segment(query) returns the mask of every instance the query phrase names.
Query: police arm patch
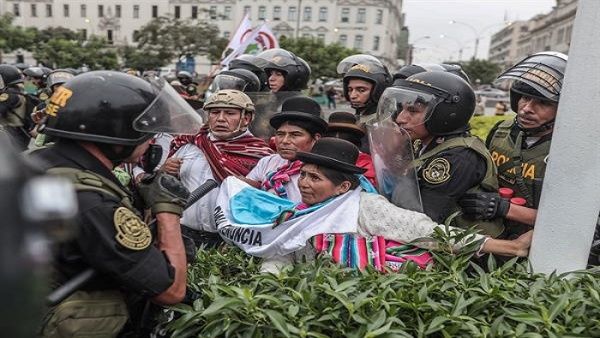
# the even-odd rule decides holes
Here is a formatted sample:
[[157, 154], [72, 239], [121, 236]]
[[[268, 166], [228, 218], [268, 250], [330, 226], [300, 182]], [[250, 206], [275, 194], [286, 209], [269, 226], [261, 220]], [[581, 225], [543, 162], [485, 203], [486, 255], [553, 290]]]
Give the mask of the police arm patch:
[[124, 247], [136, 251], [145, 249], [150, 246], [152, 239], [152, 235], [148, 226], [134, 213], [130, 210], [124, 207], [120, 207], [115, 210], [114, 217], [114, 224], [116, 231], [115, 240]]
[[449, 161], [444, 158], [437, 158], [429, 162], [422, 175], [424, 180], [429, 183], [435, 185], [443, 183], [450, 179], [450, 165]]

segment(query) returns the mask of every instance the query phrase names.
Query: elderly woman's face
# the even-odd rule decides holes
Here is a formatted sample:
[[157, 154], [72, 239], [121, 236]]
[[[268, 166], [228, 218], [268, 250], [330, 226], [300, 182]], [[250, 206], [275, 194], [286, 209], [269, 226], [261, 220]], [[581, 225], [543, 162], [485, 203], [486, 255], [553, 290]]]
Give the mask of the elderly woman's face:
[[348, 191], [348, 187], [341, 185], [337, 186], [320, 171], [317, 165], [311, 164], [305, 164], [301, 169], [298, 184], [302, 199], [302, 202], [309, 205], [313, 205], [324, 201], [333, 196], [339, 195]]

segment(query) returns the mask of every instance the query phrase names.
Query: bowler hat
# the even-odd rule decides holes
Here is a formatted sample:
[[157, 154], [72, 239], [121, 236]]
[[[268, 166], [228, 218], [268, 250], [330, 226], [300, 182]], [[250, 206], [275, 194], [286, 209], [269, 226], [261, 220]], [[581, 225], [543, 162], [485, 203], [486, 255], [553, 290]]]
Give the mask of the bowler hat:
[[321, 116], [321, 108], [319, 104], [311, 98], [303, 96], [296, 96], [287, 99], [282, 103], [281, 112], [276, 114], [270, 119], [270, 123], [273, 128], [278, 129], [284, 122], [293, 121], [303, 121], [315, 126], [314, 131], [320, 134], [324, 134], [327, 129], [327, 123]]
[[364, 130], [357, 125], [357, 120], [356, 116], [352, 113], [346, 112], [340, 111], [342, 112], [334, 112], [329, 116], [328, 131], [339, 131], [350, 132], [356, 134], [360, 137], [364, 136], [365, 134]]
[[317, 141], [310, 152], [297, 152], [296, 159], [308, 164], [313, 164], [333, 169], [341, 172], [355, 174], [363, 174], [366, 170], [355, 165], [359, 154], [359, 151], [357, 147], [348, 141], [336, 138], [328, 137], [324, 137]]

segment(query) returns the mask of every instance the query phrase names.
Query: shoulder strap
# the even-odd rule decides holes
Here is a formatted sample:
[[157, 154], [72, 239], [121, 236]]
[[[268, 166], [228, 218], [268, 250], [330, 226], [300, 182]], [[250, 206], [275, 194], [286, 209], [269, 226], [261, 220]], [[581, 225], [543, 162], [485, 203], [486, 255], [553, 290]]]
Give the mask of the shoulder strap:
[[122, 205], [130, 209], [134, 209], [130, 194], [121, 187], [108, 179], [91, 171], [65, 167], [56, 167], [47, 170], [48, 174], [63, 176], [69, 179], [73, 183], [76, 190], [79, 191], [94, 191], [109, 195], [118, 199], [119, 199]]

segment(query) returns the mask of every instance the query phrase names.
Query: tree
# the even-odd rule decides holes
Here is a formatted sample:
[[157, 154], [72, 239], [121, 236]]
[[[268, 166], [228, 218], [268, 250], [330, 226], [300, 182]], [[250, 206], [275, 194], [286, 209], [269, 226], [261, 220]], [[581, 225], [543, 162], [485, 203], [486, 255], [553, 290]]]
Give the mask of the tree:
[[34, 58], [39, 62], [53, 68], [78, 68], [85, 64], [91, 69], [116, 69], [118, 65], [117, 55], [113, 48], [108, 47], [107, 40], [94, 36], [86, 41], [78, 40], [70, 40], [62, 38], [50, 38], [47, 42], [42, 42], [35, 46], [33, 53]]
[[486, 60], [478, 59], [477, 59], [459, 63], [463, 69], [469, 77], [472, 83], [475, 83], [478, 78], [482, 84], [489, 84], [493, 82], [501, 72], [501, 67], [497, 64]]
[[9, 12], [0, 17], [0, 63], [2, 63], [2, 52], [8, 53], [18, 49], [31, 50], [37, 31], [35, 28], [24, 28], [12, 25], [13, 17]]
[[145, 69], [163, 66], [175, 59], [179, 59], [188, 55], [207, 55], [212, 62], [220, 59], [220, 54], [227, 44], [227, 40], [218, 36], [219, 32], [216, 26], [203, 21], [194, 22], [187, 20], [182, 20], [169, 17], [157, 17], [142, 27], [137, 35], [137, 48], [125, 47], [120, 50], [120, 54], [123, 58], [126, 66], [138, 69]]
[[344, 58], [350, 55], [361, 53], [354, 49], [348, 49], [336, 43], [327, 45], [320, 39], [302, 37], [297, 39], [287, 39], [283, 37], [280, 40], [280, 47], [290, 51], [308, 62], [311, 68], [311, 76], [313, 79], [320, 78], [336, 78], [341, 77], [336, 73], [337, 64]]

